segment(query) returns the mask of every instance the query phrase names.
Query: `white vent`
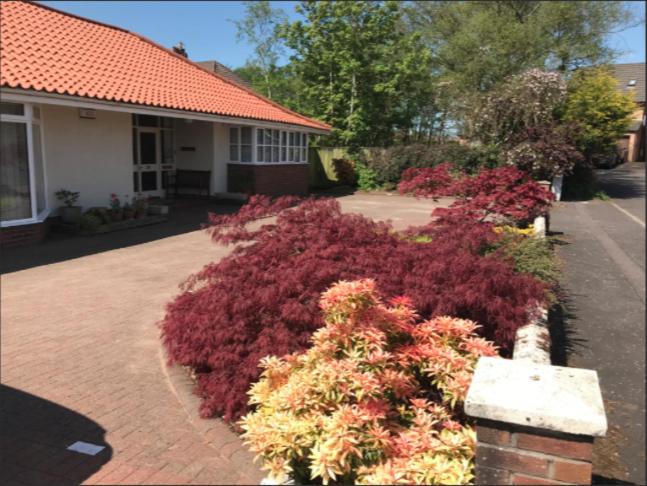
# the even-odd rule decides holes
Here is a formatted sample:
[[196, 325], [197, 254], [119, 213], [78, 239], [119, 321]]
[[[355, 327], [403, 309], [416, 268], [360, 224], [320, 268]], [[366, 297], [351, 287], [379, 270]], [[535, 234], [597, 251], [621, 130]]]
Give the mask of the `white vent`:
[[629, 80], [627, 84], [629, 86], [635, 86], [636, 84], [636, 80]]

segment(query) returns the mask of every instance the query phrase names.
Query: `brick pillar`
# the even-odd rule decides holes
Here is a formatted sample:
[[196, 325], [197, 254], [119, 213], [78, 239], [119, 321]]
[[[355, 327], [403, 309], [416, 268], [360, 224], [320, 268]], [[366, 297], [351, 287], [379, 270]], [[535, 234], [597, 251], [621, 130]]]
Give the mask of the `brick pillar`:
[[591, 462], [593, 437], [558, 433], [536, 428], [520, 426], [485, 420], [481, 420], [477, 422], [476, 484], [512, 484], [516, 485], [527, 484], [590, 484], [592, 468]]
[[525, 360], [509, 360], [498, 358], [480, 358], [465, 404], [466, 413], [476, 419], [476, 484], [590, 484], [592, 471], [592, 449], [594, 437], [605, 435], [607, 426], [597, 375], [594, 371], [553, 366]]

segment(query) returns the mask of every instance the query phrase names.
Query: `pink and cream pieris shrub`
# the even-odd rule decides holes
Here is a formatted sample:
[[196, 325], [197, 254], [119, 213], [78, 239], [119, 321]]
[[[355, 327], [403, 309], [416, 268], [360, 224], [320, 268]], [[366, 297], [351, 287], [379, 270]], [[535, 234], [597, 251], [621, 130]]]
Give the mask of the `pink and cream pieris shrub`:
[[386, 305], [378, 295], [373, 279], [338, 282], [322, 295], [320, 302], [326, 324], [312, 335], [310, 348], [306, 352], [289, 354], [281, 358], [270, 356], [261, 360], [262, 376], [249, 392], [252, 410], [240, 422], [246, 442], [275, 480], [293, 476], [296, 480], [368, 484], [463, 484], [473, 479], [474, 431], [465, 423], [462, 407], [477, 359], [481, 356], [496, 356], [498, 351], [492, 343], [476, 335], [477, 325], [472, 321], [443, 316], [421, 322], [407, 297], [394, 298]]

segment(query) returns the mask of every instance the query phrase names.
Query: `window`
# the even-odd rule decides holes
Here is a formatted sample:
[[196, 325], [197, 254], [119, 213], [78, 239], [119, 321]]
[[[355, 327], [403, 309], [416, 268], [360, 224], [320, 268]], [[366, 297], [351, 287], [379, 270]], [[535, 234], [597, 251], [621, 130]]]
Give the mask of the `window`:
[[47, 202], [46, 197], [44, 164], [42, 154], [39, 110], [35, 112], [35, 107], [28, 104], [1, 102], [0, 107], [0, 180], [0, 222], [4, 225], [31, 223], [46, 216]]
[[[299, 132], [283, 131], [275, 129], [244, 127], [229, 127], [229, 158], [230, 162], [260, 163], [258, 164], [294, 162], [299, 163], [307, 162], [307, 134]], [[251, 159], [254, 154], [254, 160]]]
[[239, 152], [239, 140], [238, 136], [239, 132], [239, 127], [231, 127], [229, 137], [229, 161], [238, 161], [239, 159], [238, 150]]
[[247, 163], [252, 162], [252, 154], [253, 144], [252, 135], [252, 127], [241, 127], [240, 131], [241, 145], [241, 155], [240, 160]]
[[280, 143], [280, 134], [279, 130], [257, 128], [257, 162], [270, 163], [274, 163], [279, 162]]

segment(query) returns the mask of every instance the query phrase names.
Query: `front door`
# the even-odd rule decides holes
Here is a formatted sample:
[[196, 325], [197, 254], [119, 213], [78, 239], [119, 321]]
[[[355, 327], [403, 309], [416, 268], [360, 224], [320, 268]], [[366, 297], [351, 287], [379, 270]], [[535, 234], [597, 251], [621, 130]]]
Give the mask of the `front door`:
[[134, 164], [134, 189], [136, 193], [152, 196], [162, 196], [161, 165], [161, 154], [160, 133], [158, 128], [148, 128], [140, 127], [135, 130], [137, 135], [136, 143], [137, 147], [136, 153], [137, 157]]

